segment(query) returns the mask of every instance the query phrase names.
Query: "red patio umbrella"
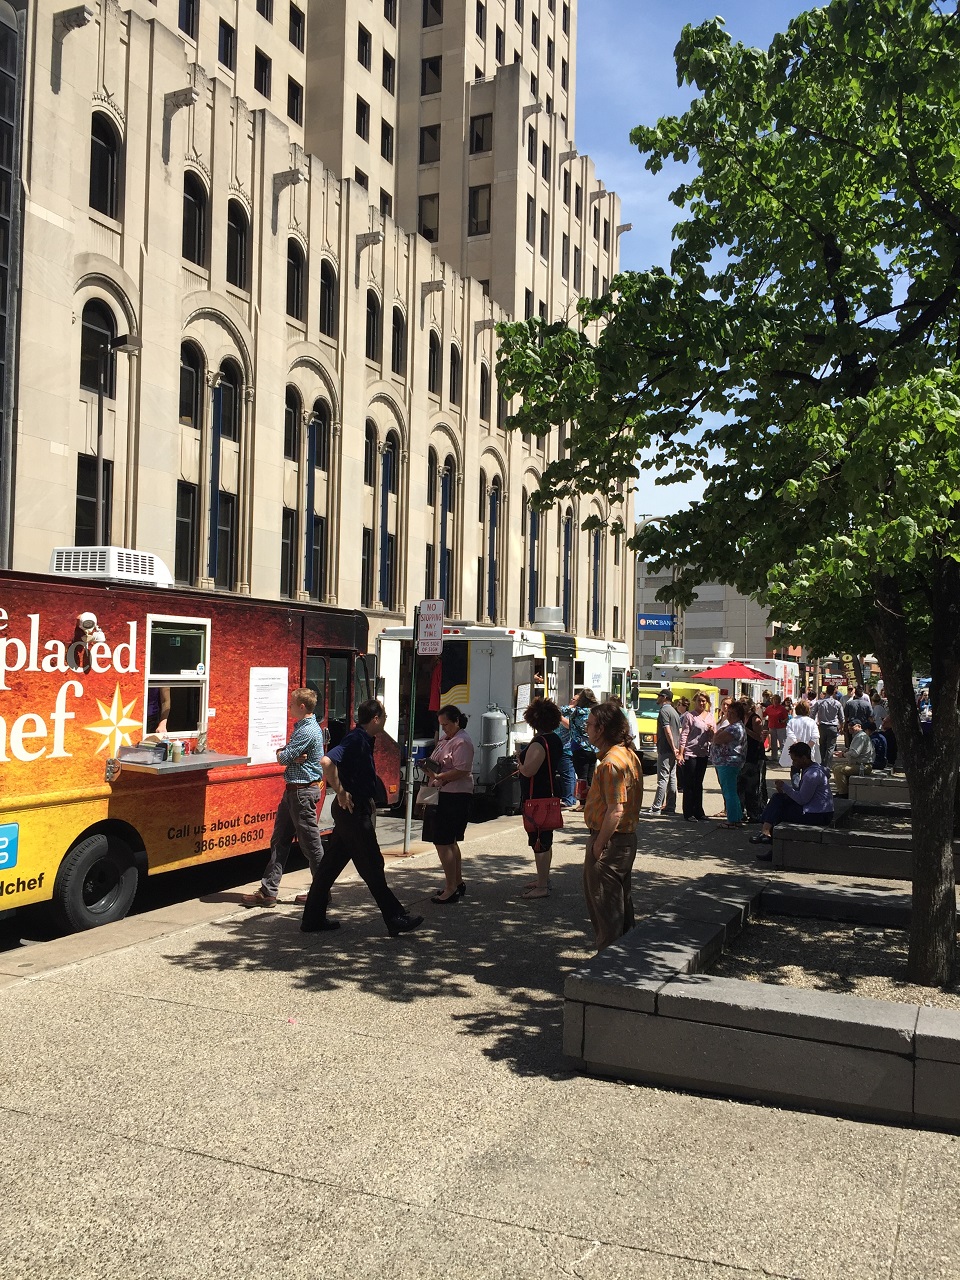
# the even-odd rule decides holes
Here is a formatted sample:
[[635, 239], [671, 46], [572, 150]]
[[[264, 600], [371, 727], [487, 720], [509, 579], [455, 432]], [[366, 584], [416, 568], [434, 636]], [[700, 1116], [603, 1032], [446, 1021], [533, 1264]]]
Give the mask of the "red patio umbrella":
[[713, 683], [717, 680], [736, 681], [768, 681], [772, 678], [766, 673], [762, 672], [741, 662], [732, 661], [723, 665], [705, 670], [691, 678], [695, 680], [701, 680]]

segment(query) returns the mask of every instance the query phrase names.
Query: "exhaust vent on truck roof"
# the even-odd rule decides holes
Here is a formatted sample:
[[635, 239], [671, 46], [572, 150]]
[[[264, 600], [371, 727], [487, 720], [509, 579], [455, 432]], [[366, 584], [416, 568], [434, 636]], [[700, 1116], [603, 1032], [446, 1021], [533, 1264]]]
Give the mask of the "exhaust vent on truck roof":
[[147, 585], [157, 587], [173, 587], [173, 578], [164, 562], [154, 554], [110, 546], [94, 547], [67, 547], [55, 548], [51, 555], [49, 572], [54, 575], [122, 583]]

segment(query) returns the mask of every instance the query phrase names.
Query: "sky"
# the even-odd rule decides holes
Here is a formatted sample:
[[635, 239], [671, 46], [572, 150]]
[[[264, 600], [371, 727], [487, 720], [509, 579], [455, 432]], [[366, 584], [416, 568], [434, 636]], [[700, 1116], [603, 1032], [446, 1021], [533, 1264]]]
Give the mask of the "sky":
[[[815, 4], [798, 0], [582, 0], [578, 6], [578, 32], [576, 145], [581, 154], [591, 155], [607, 188], [615, 190], [622, 200], [621, 222], [633, 224], [633, 230], [621, 237], [621, 268], [641, 270], [656, 264], [667, 268], [672, 245], [671, 232], [680, 212], [667, 198], [677, 181], [677, 169], [649, 175], [640, 154], [629, 143], [629, 132], [638, 124], [653, 125], [659, 117], [683, 112], [695, 94], [690, 87], [677, 88], [673, 52], [683, 27], [722, 15], [732, 39], [763, 47], [798, 14]], [[698, 485], [654, 486], [651, 473], [642, 473], [637, 505], [639, 513], [661, 515], [677, 510], [698, 493]]]

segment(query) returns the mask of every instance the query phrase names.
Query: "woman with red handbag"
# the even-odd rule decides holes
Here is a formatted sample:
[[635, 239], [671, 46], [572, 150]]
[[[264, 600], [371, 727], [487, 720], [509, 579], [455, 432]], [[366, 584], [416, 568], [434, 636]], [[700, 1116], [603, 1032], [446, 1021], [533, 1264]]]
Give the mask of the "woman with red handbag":
[[523, 819], [530, 846], [534, 851], [537, 879], [522, 891], [521, 897], [527, 900], [547, 897], [550, 892], [549, 874], [552, 860], [553, 831], [562, 827], [561, 802], [556, 774], [563, 748], [562, 741], [556, 731], [562, 720], [560, 708], [552, 701], [537, 697], [527, 708], [523, 718], [535, 731], [534, 739], [521, 751], [518, 773], [529, 782], [524, 786]]

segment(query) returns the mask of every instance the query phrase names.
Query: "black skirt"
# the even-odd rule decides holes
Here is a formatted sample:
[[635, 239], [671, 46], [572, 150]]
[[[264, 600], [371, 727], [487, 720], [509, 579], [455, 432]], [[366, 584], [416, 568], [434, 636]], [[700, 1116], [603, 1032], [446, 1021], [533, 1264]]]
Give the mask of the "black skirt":
[[436, 811], [429, 838], [437, 845], [448, 845], [456, 843], [463, 838], [468, 823], [470, 806], [472, 798], [471, 793], [448, 793], [440, 789]]

